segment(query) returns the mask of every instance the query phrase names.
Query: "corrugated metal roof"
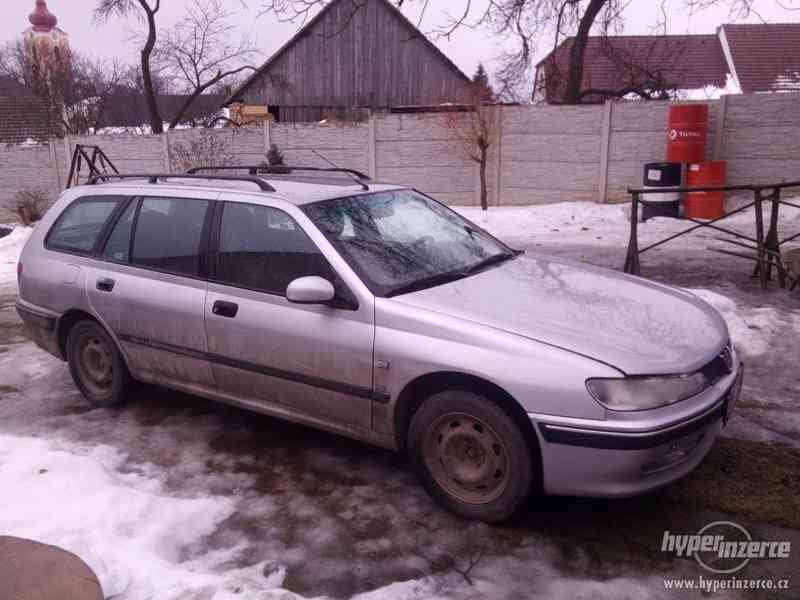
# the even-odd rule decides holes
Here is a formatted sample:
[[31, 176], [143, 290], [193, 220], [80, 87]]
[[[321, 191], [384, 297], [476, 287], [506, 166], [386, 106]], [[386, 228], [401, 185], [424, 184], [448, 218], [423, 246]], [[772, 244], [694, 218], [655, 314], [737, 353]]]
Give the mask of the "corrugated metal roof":
[[[108, 97], [105, 102], [105, 107], [98, 124], [98, 128], [113, 127], [138, 127], [149, 123], [150, 118], [145, 99], [143, 95], [135, 90], [128, 90], [121, 88], [119, 92]], [[206, 120], [216, 114], [220, 109], [224, 96], [212, 94], [202, 94], [196, 98], [187, 111], [182, 119], [183, 123]], [[158, 94], [156, 99], [160, 115], [166, 123], [169, 123], [189, 96], [178, 94]]]

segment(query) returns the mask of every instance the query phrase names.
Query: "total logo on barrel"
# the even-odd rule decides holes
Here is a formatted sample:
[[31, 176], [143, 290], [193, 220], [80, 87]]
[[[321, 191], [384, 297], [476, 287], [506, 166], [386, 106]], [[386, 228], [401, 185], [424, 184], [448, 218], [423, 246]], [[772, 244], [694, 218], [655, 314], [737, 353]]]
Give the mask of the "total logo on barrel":
[[699, 140], [704, 138], [704, 133], [700, 131], [688, 130], [684, 130], [670, 129], [668, 134], [668, 138], [670, 141], [674, 141], [680, 138], [685, 139], [689, 138]]
[[702, 163], [705, 159], [705, 154], [708, 125], [708, 104], [703, 104], [670, 105], [668, 127], [667, 161], [677, 163]]

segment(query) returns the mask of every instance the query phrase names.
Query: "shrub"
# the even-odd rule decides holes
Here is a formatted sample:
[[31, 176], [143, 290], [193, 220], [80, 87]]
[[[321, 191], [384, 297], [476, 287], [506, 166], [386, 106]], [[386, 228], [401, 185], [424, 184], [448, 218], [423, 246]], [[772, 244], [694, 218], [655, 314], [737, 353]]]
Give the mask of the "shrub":
[[204, 166], [234, 166], [235, 158], [229, 148], [228, 135], [204, 130], [186, 142], [177, 142], [173, 144], [171, 150], [173, 171], [177, 173], [185, 173], [192, 168]]
[[271, 144], [269, 151], [267, 154], [267, 160], [270, 166], [285, 165], [284, 158], [283, 154], [276, 144]]
[[46, 193], [40, 189], [28, 189], [21, 190], [16, 193], [12, 211], [18, 216], [21, 223], [27, 227], [41, 220], [48, 207], [48, 198]]

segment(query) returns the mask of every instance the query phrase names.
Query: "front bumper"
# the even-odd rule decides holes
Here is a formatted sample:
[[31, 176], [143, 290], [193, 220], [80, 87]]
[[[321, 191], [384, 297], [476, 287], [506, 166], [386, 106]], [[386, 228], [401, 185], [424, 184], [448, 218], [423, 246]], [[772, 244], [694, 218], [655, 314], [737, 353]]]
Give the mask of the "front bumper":
[[[699, 464], [710, 449], [727, 421], [740, 394], [743, 375], [743, 364], [737, 363], [736, 369], [704, 394], [699, 407], [690, 415], [682, 415], [680, 419], [669, 418], [657, 426], [647, 415], [633, 415], [650, 424], [646, 429], [638, 427], [635, 420], [614, 423], [602, 422], [594, 426], [569, 422], [565, 419], [554, 420], [538, 415], [531, 415], [539, 434], [543, 466], [544, 491], [553, 494], [603, 497], [624, 497], [644, 493], [663, 486], [687, 474]], [[663, 412], [669, 414], [671, 409], [656, 409], [645, 413]]]

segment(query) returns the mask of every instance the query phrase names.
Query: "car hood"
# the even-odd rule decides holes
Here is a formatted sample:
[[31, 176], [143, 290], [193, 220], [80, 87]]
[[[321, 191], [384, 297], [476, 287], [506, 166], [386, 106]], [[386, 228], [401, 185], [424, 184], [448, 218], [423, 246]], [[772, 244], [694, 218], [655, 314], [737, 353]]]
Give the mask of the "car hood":
[[421, 291], [394, 297], [394, 301], [477, 323], [552, 345], [604, 362], [628, 374], [677, 374], [698, 370], [717, 355], [728, 340], [727, 328], [720, 314], [706, 302], [688, 292], [627, 275], [558, 258], [527, 254], [467, 278]]

